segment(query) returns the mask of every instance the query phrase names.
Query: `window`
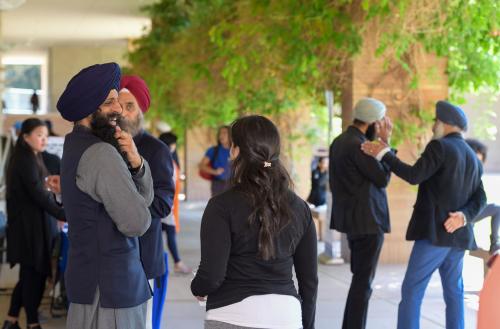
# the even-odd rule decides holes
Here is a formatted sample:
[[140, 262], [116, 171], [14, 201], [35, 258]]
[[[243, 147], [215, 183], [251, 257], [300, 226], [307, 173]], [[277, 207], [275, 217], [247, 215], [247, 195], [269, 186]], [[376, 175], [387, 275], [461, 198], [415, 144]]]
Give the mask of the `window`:
[[30, 56], [13, 54], [5, 56], [2, 61], [4, 72], [4, 88], [2, 98], [2, 107], [4, 113], [15, 114], [30, 114], [34, 113], [43, 114], [47, 112], [47, 89], [46, 64], [47, 58], [42, 54], [34, 54]]

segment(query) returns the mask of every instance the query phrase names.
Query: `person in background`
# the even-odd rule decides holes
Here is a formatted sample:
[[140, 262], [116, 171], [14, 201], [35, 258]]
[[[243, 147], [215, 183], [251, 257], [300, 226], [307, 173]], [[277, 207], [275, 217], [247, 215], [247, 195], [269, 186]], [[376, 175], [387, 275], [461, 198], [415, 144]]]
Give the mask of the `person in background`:
[[48, 131], [43, 121], [31, 117], [22, 123], [20, 134], [15, 146], [7, 168], [7, 194], [6, 198], [8, 216], [7, 245], [7, 257], [10, 265], [20, 264], [19, 280], [14, 289], [7, 318], [3, 325], [2, 329], [19, 329], [18, 319], [21, 308], [24, 307], [27, 318], [28, 328], [41, 328], [38, 316], [38, 311], [42, 298], [47, 277], [52, 275], [51, 270], [51, 238], [50, 231], [51, 223], [46, 213], [51, 215], [60, 220], [64, 220], [65, 216], [63, 208], [55, 201], [54, 194], [48, 190], [45, 179], [49, 174], [43, 163], [41, 155], [46, 146]]
[[[170, 150], [165, 144], [145, 131], [143, 127], [144, 115], [149, 109], [151, 99], [149, 90], [144, 80], [134, 75], [122, 76], [119, 94], [119, 101], [123, 109], [120, 126], [133, 136], [139, 154], [149, 163], [153, 180], [154, 192], [154, 198], [150, 208], [152, 222], [145, 234], [139, 238], [142, 263], [147, 277], [155, 291], [166, 291], [168, 269], [164, 254], [161, 225], [161, 219], [168, 216], [171, 212], [175, 190], [173, 178], [173, 163]], [[155, 301], [163, 304], [164, 300], [155, 299], [156, 292], [153, 299], [148, 302], [148, 317], [147, 328], [160, 328], [161, 312], [164, 309], [155, 307]], [[152, 310], [159, 310], [159, 314]]]
[[181, 190], [180, 167], [177, 158], [178, 160], [176, 149], [177, 136], [170, 132], [160, 134], [159, 139], [162, 141], [169, 147], [172, 154], [174, 170], [175, 192], [172, 212], [166, 218], [162, 219], [162, 229], [166, 232], [168, 248], [174, 260], [174, 273], [186, 274], [191, 273], [192, 269], [185, 265], [180, 258], [177, 246], [176, 236], [180, 229], [179, 208], [179, 194]]
[[36, 89], [33, 89], [33, 93], [30, 99], [31, 107], [32, 105], [32, 110], [33, 114], [36, 114], [38, 112], [39, 108], [39, 97], [38, 97]]
[[[500, 225], [500, 206], [493, 203], [489, 203], [477, 216], [474, 220], [475, 222], [491, 216], [491, 224], [490, 247], [489, 254], [493, 254], [500, 249], [500, 242], [498, 238], [499, 229]], [[472, 148], [478, 157], [480, 161], [484, 164], [486, 160], [488, 151], [487, 146], [475, 139], [466, 139], [467, 144]]]
[[326, 196], [328, 184], [328, 175], [329, 157], [320, 157], [318, 161], [317, 167], [312, 171], [311, 180], [311, 191], [307, 200], [308, 202], [316, 207], [318, 207], [326, 204]]
[[53, 124], [51, 120], [47, 119], [46, 118], [45, 122], [47, 126], [49, 133], [49, 137], [57, 137], [58, 135], [54, 132], [53, 128]]
[[[200, 300], [206, 300], [206, 312], [205, 329], [274, 328], [313, 329], [315, 324], [316, 299], [318, 282], [317, 271], [317, 241], [315, 227], [308, 204], [293, 192], [290, 177], [280, 160], [280, 137], [277, 127], [267, 118], [260, 116], [248, 116], [236, 120], [231, 127], [232, 139], [231, 154], [232, 164], [230, 189], [212, 198], [205, 209], [201, 225], [201, 262], [191, 285], [191, 292]], [[294, 268], [298, 284], [298, 293], [292, 280]]]
[[414, 243], [401, 289], [401, 300], [398, 311], [398, 329], [419, 329], [421, 305], [425, 291], [433, 273], [438, 269], [441, 278], [444, 300], [446, 304], [446, 329], [464, 329], [464, 294], [462, 274], [465, 250], [477, 249], [473, 231], [473, 224], [476, 217], [485, 204], [486, 198], [482, 182], [482, 165], [473, 151], [464, 140], [463, 133], [467, 128], [467, 117], [461, 108], [446, 101], [437, 101], [436, 106], [433, 139], [427, 145], [423, 153], [413, 166], [401, 161], [391, 149], [387, 141], [364, 142], [362, 146], [363, 151], [389, 167], [396, 175], [413, 185], [419, 185], [417, 197], [405, 239], [414, 241]]
[[222, 126], [218, 129], [217, 138], [217, 145], [209, 148], [206, 152], [199, 165], [199, 169], [206, 174], [212, 175], [211, 182], [211, 195], [214, 196], [223, 192], [228, 188], [229, 184], [230, 171], [229, 160], [229, 151], [231, 143], [230, 138], [230, 128], [227, 126]]
[[332, 199], [331, 228], [341, 232], [346, 233], [350, 251], [352, 279], [344, 311], [342, 329], [364, 329], [366, 325], [369, 303], [372, 292], [371, 284], [375, 275], [380, 253], [384, 240], [384, 234], [390, 232], [390, 221], [386, 190], [391, 176], [389, 167], [366, 155], [360, 149], [362, 143], [377, 137], [387, 141], [391, 138], [392, 126], [386, 115], [386, 105], [375, 98], [363, 98], [356, 103], [354, 110], [354, 120], [351, 126], [334, 140], [329, 151], [330, 161], [329, 172], [330, 188], [332, 192]]

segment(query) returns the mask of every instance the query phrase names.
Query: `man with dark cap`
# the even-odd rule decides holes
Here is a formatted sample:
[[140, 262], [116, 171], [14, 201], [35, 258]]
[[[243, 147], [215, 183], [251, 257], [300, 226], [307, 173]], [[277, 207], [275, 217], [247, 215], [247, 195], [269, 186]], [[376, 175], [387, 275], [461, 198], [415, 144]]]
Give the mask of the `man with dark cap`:
[[421, 305], [425, 290], [433, 273], [439, 268], [446, 307], [446, 329], [464, 329], [464, 308], [462, 275], [464, 251], [476, 248], [472, 223], [485, 203], [486, 199], [481, 179], [482, 173], [482, 166], [471, 148], [466, 143], [462, 134], [467, 129], [467, 119], [463, 111], [459, 107], [444, 101], [439, 101], [436, 105], [436, 117], [433, 129], [434, 137], [413, 167], [400, 161], [390, 149], [385, 141], [372, 142], [363, 144], [362, 148], [366, 153], [375, 157], [384, 164], [388, 165], [395, 174], [411, 184], [419, 184], [418, 194], [406, 236], [407, 240], [415, 240], [402, 286], [402, 299], [399, 305], [398, 318], [398, 329], [418, 329]]
[[67, 295], [70, 305], [67, 321], [67, 329], [143, 329], [146, 325], [147, 300], [151, 298], [151, 291], [141, 262], [138, 237], [146, 232], [151, 222], [149, 207], [153, 199], [153, 183], [148, 163], [139, 154], [131, 136], [120, 129], [118, 125], [122, 109], [118, 101], [118, 92], [121, 74], [116, 62], [86, 67], [71, 79], [56, 106], [64, 119], [75, 123], [73, 130], [65, 139], [61, 171], [62, 200], [67, 212], [70, 244], [66, 274]]
[[166, 145], [156, 138], [152, 136], [143, 129], [143, 114], [148, 111], [150, 104], [150, 92], [145, 82], [139, 76], [122, 76], [119, 94], [119, 101], [123, 109], [122, 115], [123, 119], [121, 127], [132, 135], [140, 155], [149, 163], [153, 179], [154, 191], [154, 198], [150, 208], [152, 221], [149, 229], [143, 236], [139, 238], [141, 258], [146, 275], [155, 291], [153, 300], [148, 301], [148, 309], [147, 328], [153, 328], [153, 318], [154, 320], [154, 328], [160, 328], [162, 308], [155, 307], [158, 303], [163, 304], [161, 299], [155, 298], [160, 295], [164, 298], [165, 292], [166, 278], [161, 279], [167, 273], [163, 244], [161, 226], [161, 219], [169, 215], [172, 207], [175, 190], [173, 179], [173, 164], [170, 151]]
[[330, 148], [330, 159], [329, 176], [333, 202], [331, 218], [331, 228], [347, 234], [347, 238], [351, 254], [351, 271], [353, 275], [345, 308], [342, 329], [362, 329], [366, 327], [366, 323], [369, 301], [372, 291], [371, 287], [384, 239], [384, 234], [390, 231], [389, 211], [387, 203], [386, 188], [390, 179], [390, 171], [387, 165], [380, 163], [371, 157], [364, 154], [360, 148], [362, 143], [373, 138], [377, 135], [388, 142], [392, 126], [389, 119], [385, 117], [386, 107], [381, 101], [373, 98], [363, 98], [357, 102], [354, 108], [354, 121], [351, 126], [334, 140]]

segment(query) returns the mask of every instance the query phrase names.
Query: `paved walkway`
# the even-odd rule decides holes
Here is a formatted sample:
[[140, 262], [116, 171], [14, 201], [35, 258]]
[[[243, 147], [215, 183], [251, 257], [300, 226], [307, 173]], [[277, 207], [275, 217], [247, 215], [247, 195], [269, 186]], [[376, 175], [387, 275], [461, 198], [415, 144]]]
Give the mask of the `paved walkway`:
[[[349, 265], [319, 266], [319, 288], [316, 325], [316, 329], [334, 329], [341, 328], [342, 316], [350, 281]], [[374, 291], [370, 306], [367, 329], [392, 329], [396, 328], [397, 307], [400, 296], [399, 290], [405, 269], [405, 265], [380, 265], [374, 283]], [[189, 287], [192, 276], [171, 275], [169, 283], [167, 301], [165, 307], [163, 328], [172, 329], [203, 329], [204, 310], [192, 296]], [[182, 258], [189, 266], [196, 267], [199, 260], [199, 226], [204, 204], [187, 203], [182, 206], [182, 229], [178, 238]], [[428, 329], [445, 328], [444, 323], [445, 306], [443, 302], [439, 276], [434, 276], [427, 291], [422, 309], [421, 329]], [[482, 266], [474, 259], [466, 256], [466, 265], [465, 282], [468, 292], [466, 298], [466, 329], [475, 329], [477, 302], [477, 291], [482, 284]], [[0, 287], [11, 287], [15, 284], [16, 270], [10, 270], [7, 266], [3, 266], [0, 276]], [[44, 329], [64, 329], [64, 319], [49, 319], [43, 325]], [[0, 293], [0, 320], [6, 314], [10, 297], [5, 293]], [[48, 298], [41, 311], [44, 315], [48, 315]], [[25, 323], [23, 319], [21, 323], [24, 327]]]

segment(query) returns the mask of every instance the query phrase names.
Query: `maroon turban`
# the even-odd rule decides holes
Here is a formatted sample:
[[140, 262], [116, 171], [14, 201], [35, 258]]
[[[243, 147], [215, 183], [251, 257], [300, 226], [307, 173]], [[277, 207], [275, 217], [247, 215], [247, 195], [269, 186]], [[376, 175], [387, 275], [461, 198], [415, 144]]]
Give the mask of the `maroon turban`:
[[130, 75], [121, 77], [120, 90], [125, 88], [132, 93], [136, 99], [140, 108], [143, 113], [147, 112], [149, 108], [151, 99], [149, 90], [144, 80], [137, 76]]

